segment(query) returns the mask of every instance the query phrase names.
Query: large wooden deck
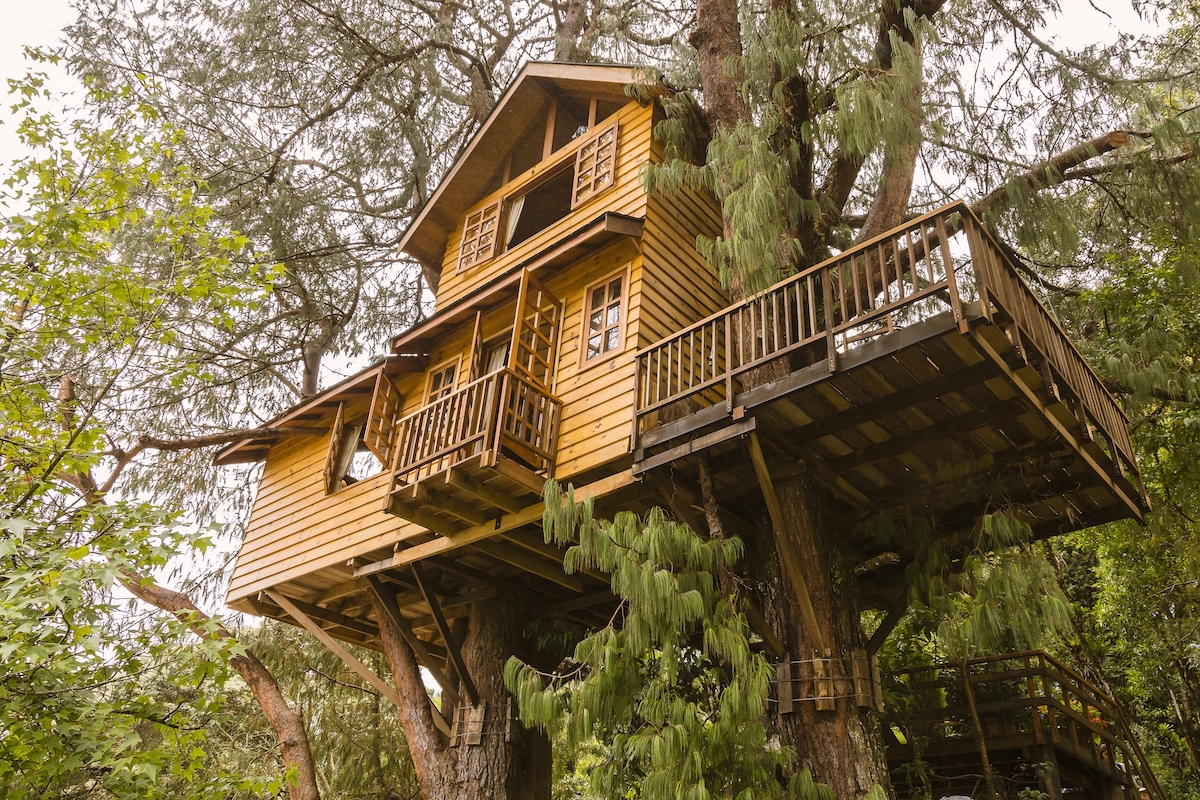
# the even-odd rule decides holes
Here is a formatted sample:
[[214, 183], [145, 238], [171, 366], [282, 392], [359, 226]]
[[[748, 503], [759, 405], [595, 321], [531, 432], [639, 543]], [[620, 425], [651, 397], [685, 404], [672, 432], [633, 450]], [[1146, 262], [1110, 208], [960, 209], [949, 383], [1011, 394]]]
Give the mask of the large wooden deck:
[[[832, 491], [849, 519], [862, 522], [882, 516], [912, 514], [933, 520], [940, 534], [956, 536], [973, 527], [984, 511], [1007, 510], [1024, 518], [1039, 537], [1126, 517], [1141, 519], [1146, 507], [1124, 414], [1059, 326], [1021, 278], [1006, 254], [962, 203], [947, 206], [799, 274], [643, 350], [638, 354], [634, 473], [653, 476], [661, 467], [687, 504], [698, 495], [697, 461], [705, 457], [713, 468], [718, 501], [735, 518], [739, 502], [753, 502], [759, 485], [743, 438], [755, 431], [769, 450], [776, 476], [808, 469]], [[864, 560], [879, 547], [861, 535]]]
[[982, 752], [986, 752], [999, 789], [1012, 797], [1022, 788], [1038, 789], [1057, 799], [1065, 792], [1082, 800], [1137, 800], [1143, 786], [1154, 800], [1165, 799], [1117, 704], [1106, 693], [1044, 652], [1023, 652], [907, 670], [887, 677], [887, 683], [892, 703], [883, 719], [889, 764], [898, 796], [986, 795]]

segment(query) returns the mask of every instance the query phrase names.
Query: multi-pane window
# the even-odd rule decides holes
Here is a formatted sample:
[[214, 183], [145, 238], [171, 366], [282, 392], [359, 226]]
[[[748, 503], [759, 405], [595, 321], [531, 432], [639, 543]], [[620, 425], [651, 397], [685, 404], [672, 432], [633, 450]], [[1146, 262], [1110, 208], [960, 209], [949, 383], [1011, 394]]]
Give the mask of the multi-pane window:
[[501, 203], [498, 201], [468, 215], [465, 223], [459, 258], [458, 269], [461, 270], [491, 258], [497, 253], [498, 231]]
[[622, 342], [622, 309], [624, 297], [625, 275], [621, 274], [589, 289], [587, 297], [587, 322], [585, 360], [590, 360], [618, 349]]
[[458, 361], [456, 360], [432, 372], [429, 378], [427, 397], [427, 402], [432, 403], [451, 394], [454, 390]]
[[613, 185], [618, 124], [614, 123], [600, 131], [587, 142], [583, 144], [577, 152], [574, 185], [571, 204], [573, 208]]

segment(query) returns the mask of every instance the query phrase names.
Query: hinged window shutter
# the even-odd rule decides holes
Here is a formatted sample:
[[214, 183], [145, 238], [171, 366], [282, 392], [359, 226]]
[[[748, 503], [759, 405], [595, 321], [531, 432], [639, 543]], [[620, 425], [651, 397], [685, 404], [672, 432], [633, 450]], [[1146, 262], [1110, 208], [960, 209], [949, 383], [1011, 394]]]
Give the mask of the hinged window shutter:
[[395, 444], [395, 423], [399, 416], [403, 397], [391, 378], [381, 372], [376, 383], [367, 420], [364, 441], [366, 445], [377, 458], [385, 470], [391, 470]]
[[501, 203], [498, 201], [468, 215], [465, 221], [458, 265], [458, 269], [462, 270], [493, 257], [497, 253], [498, 231]]
[[329, 447], [323, 475], [326, 493], [330, 494], [338, 488], [337, 483], [341, 476], [337, 474], [341, 446], [344, 430], [344, 404], [339, 404], [331, 430]]
[[572, 193], [571, 207], [573, 209], [600, 193], [612, 187], [615, 183], [615, 171], [618, 130], [617, 121], [595, 133], [576, 153], [575, 178]]

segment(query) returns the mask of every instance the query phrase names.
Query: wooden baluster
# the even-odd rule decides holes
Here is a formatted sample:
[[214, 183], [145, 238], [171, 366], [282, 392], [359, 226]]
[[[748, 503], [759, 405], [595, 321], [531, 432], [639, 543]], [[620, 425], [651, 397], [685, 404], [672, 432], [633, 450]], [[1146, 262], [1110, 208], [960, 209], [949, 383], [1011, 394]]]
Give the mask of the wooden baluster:
[[[862, 303], [862, 294], [863, 290], [859, 276], [858, 257], [853, 255], [849, 260], [849, 264], [852, 282], [852, 287], [854, 300], [855, 318], [861, 316], [863, 312]], [[863, 268], [864, 272], [869, 271], [869, 265], [868, 260], [864, 254], [863, 260]]]
[[944, 216], [939, 215], [936, 222], [940, 241], [940, 245], [946, 276], [947, 284], [950, 296], [953, 317], [961, 333], [965, 334], [968, 330], [968, 324], [963, 315], [961, 299], [957, 285], [953, 262], [950, 254], [948, 232]]
[[818, 329], [817, 322], [817, 314], [815, 306], [815, 298], [814, 277], [810, 275], [806, 280], [807, 286], [808, 304], [809, 308], [808, 327], [806, 332], [802, 334], [802, 338], [816, 335]]
[[721, 317], [725, 341], [726, 410], [726, 414], [732, 414], [734, 399], [733, 365], [731, 337], [732, 333], [730, 329], [732, 314], [728, 313]]
[[831, 373], [837, 370], [837, 356], [834, 331], [832, 289], [830, 282], [832, 275], [832, 269], [826, 269], [822, 274], [826, 342], [828, 367]]

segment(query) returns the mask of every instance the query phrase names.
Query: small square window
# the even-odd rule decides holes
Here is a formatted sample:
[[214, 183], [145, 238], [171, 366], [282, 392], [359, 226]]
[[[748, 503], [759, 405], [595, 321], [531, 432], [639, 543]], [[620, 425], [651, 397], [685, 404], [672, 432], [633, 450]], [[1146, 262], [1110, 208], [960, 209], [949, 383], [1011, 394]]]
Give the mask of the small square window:
[[623, 273], [609, 279], [597, 286], [590, 288], [586, 295], [588, 302], [585, 337], [586, 343], [583, 360], [588, 361], [618, 350], [622, 346], [626, 275]]

